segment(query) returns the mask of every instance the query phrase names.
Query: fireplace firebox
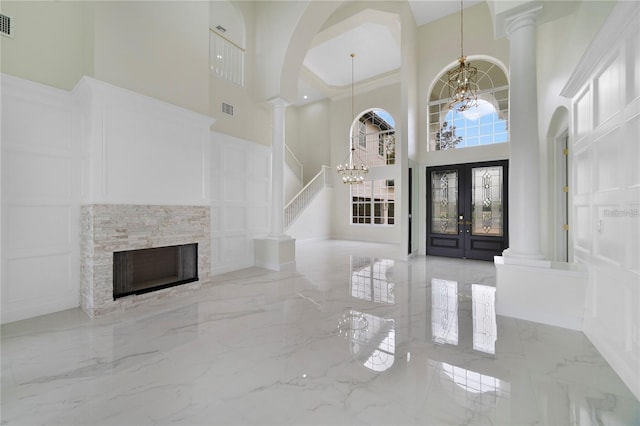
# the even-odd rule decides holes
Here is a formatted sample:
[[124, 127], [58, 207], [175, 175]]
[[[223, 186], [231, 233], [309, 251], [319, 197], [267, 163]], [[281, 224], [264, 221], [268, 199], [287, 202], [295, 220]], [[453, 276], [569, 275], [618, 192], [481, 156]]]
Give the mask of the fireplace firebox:
[[118, 298], [136, 294], [142, 294], [199, 280], [198, 279], [198, 243], [191, 244], [113, 252], [113, 296], [114, 300]]

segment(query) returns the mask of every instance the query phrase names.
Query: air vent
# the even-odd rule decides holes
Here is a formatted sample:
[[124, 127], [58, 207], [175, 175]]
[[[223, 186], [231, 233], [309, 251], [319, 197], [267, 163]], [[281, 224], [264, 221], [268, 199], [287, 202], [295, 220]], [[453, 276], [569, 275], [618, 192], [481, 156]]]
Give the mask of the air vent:
[[0, 14], [0, 34], [12, 38], [14, 37], [14, 33], [12, 25], [12, 21], [11, 17], [8, 16], [3, 14]]
[[234, 114], [234, 107], [231, 105], [223, 102], [222, 105], [222, 112], [229, 115], [233, 116]]

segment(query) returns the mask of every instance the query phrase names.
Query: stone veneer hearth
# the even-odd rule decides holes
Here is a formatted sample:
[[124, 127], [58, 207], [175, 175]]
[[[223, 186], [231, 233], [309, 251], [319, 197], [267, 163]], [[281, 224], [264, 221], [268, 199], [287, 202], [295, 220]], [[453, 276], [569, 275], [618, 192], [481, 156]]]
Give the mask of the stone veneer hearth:
[[[199, 206], [114, 205], [106, 205], [94, 204], [81, 206], [81, 307], [89, 316], [94, 317], [116, 311], [121, 311], [151, 299], [167, 298], [179, 293], [196, 289], [211, 283], [210, 264], [211, 243], [210, 238], [210, 220], [209, 207]], [[113, 253], [117, 251], [151, 248], [190, 243], [198, 243], [198, 281], [144, 294], [113, 299]]]

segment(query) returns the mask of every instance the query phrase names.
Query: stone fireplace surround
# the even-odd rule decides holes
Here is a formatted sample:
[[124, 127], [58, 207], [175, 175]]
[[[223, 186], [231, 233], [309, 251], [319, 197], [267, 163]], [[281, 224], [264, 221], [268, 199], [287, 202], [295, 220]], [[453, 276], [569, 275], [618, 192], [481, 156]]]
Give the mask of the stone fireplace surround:
[[[147, 301], [167, 298], [179, 293], [190, 291], [211, 284], [210, 263], [211, 248], [209, 207], [200, 206], [125, 205], [109, 204], [92, 204], [81, 206], [81, 307], [89, 316], [94, 317], [131, 308]], [[148, 293], [113, 299], [113, 252], [185, 244], [198, 243], [198, 281]]]

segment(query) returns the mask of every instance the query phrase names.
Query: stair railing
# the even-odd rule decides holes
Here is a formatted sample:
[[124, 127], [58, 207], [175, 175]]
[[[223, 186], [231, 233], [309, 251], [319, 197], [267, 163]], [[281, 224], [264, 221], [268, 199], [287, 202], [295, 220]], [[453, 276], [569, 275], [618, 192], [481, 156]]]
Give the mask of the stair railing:
[[284, 208], [284, 228], [287, 229], [306, 208], [324, 187], [332, 186], [332, 177], [331, 168], [323, 165], [320, 171]]
[[285, 143], [285, 163], [299, 180], [301, 182], [303, 182], [303, 166], [301, 162], [297, 158]]

